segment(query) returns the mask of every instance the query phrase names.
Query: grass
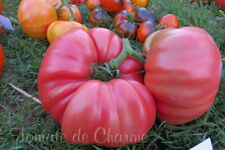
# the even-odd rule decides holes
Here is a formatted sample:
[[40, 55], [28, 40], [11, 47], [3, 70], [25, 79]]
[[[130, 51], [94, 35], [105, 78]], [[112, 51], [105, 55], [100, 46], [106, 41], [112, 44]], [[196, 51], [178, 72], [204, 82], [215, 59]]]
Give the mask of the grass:
[[[60, 126], [45, 112], [39, 104], [25, 97], [10, 87], [8, 83], [12, 83], [38, 98], [37, 81], [38, 72], [43, 55], [49, 46], [48, 41], [32, 39], [26, 36], [20, 28], [17, 18], [17, 10], [20, 0], [3, 0], [3, 15], [9, 17], [16, 29], [14, 32], [3, 30], [1, 42], [2, 43], [6, 59], [4, 71], [0, 79], [0, 149], [94, 149], [99, 150], [107, 148], [94, 145], [85, 146], [79, 145], [72, 145], [68, 143], [62, 138]], [[209, 137], [212, 139], [213, 147], [219, 150], [225, 148], [225, 71], [223, 71], [220, 87], [213, 106], [210, 110], [197, 120], [181, 126], [171, 126], [157, 120], [155, 124], [148, 134], [145, 140], [137, 144], [118, 149], [130, 150], [153, 149], [189, 149]], [[186, 0], [152, 0], [148, 10], [154, 11], [158, 19], [165, 14], [170, 13], [177, 15], [181, 26], [188, 26], [190, 25], [202, 27], [211, 34], [220, 50], [223, 58], [225, 57], [225, 14], [215, 6], [214, 1], [211, 1], [209, 5], [199, 5], [196, 3], [191, 4]], [[88, 12], [84, 6], [79, 6], [83, 17], [83, 23], [90, 27], [92, 26], [88, 21]], [[142, 45], [135, 40], [131, 41], [132, 45], [136, 50], [140, 50]]]

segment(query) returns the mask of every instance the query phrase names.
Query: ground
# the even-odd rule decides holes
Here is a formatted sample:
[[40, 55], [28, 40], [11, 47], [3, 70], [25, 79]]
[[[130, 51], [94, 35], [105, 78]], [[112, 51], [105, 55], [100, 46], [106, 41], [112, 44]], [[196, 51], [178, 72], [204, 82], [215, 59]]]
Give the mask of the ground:
[[[9, 84], [10, 82], [38, 98], [37, 77], [43, 55], [46, 51], [49, 44], [46, 40], [38, 40], [27, 37], [23, 32], [17, 20], [17, 9], [21, 0], [3, 0], [3, 15], [9, 17], [16, 30], [15, 32], [3, 30], [1, 42], [3, 47], [6, 58], [4, 72], [0, 79], [0, 149], [94, 149], [99, 150], [107, 148], [94, 145], [85, 146], [79, 145], [72, 145], [68, 143], [62, 138], [60, 126], [44, 111], [41, 105], [25, 97], [12, 88]], [[209, 137], [212, 139], [214, 149], [224, 149], [225, 145], [225, 71], [223, 71], [220, 87], [213, 106], [210, 110], [197, 120], [181, 126], [171, 126], [157, 120], [155, 124], [148, 134], [147, 138], [143, 141], [137, 144], [118, 149], [125, 149], [130, 150], [139, 149], [188, 149], [196, 145]], [[220, 50], [223, 59], [225, 56], [225, 14], [215, 6], [214, 0], [211, 0], [209, 5], [199, 5], [196, 3], [191, 3], [187, 0], [152, 0], [148, 7], [150, 11], [153, 10], [158, 19], [162, 16], [169, 13], [176, 14], [181, 26], [197, 26], [203, 28], [211, 34]], [[80, 8], [83, 18], [83, 23], [89, 27], [92, 27], [88, 20], [88, 12], [83, 4]], [[142, 46], [135, 39], [131, 44], [136, 50], [140, 50]]]

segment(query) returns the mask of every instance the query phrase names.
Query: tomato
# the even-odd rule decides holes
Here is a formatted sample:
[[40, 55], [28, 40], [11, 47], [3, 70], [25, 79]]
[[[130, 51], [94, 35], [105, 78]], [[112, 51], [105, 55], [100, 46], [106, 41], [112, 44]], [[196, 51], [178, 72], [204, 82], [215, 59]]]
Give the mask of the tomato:
[[225, 0], [215, 0], [216, 5], [220, 8], [225, 9]]
[[144, 77], [144, 73], [140, 73], [144, 71], [144, 67], [143, 66], [138, 60], [133, 57], [128, 57], [120, 64], [119, 69], [122, 74], [123, 74], [121, 78], [124, 79], [137, 81], [142, 83], [144, 82], [143, 77]]
[[98, 26], [103, 27], [107, 25], [108, 24], [110, 24], [111, 16], [105, 11], [99, 8], [97, 8], [91, 12], [89, 16], [89, 22], [94, 26]]
[[149, 20], [153, 22], [153, 24], [156, 20], [156, 17], [147, 10], [146, 8], [142, 7], [140, 8], [138, 8], [135, 12], [135, 18], [136, 22], [142, 23], [143, 22]]
[[109, 11], [114, 13], [117, 12], [121, 11], [122, 7], [122, 3], [121, 0], [100, 0], [102, 6]]
[[75, 4], [80, 4], [85, 3], [86, 0], [73, 0], [71, 1]]
[[114, 20], [114, 26], [116, 29], [119, 35], [123, 37], [129, 37], [130, 39], [134, 39], [136, 36], [137, 32], [137, 28], [135, 24], [131, 22], [128, 21], [128, 17], [129, 13], [125, 10], [124, 10], [120, 12], [115, 15]]
[[129, 14], [130, 13], [134, 12], [134, 7], [131, 2], [130, 0], [123, 0], [123, 3], [122, 10], [126, 10]]
[[29, 36], [34, 38], [38, 38], [45, 39], [46, 37], [46, 33], [49, 25], [53, 22], [57, 20], [57, 14], [55, 10], [47, 1], [39, 0], [22, 0], [19, 6], [18, 11], [18, 19], [21, 26], [24, 32]]
[[0, 45], [0, 76], [2, 72], [4, 67], [4, 61], [5, 57], [4, 59], [4, 53], [2, 47], [2, 45]]
[[148, 4], [148, 0], [131, 0], [132, 3], [140, 7], [146, 7]]
[[199, 117], [211, 107], [218, 90], [221, 77], [222, 67], [222, 63], [220, 53], [215, 43], [209, 34], [202, 29], [195, 27], [183, 27], [179, 29], [168, 29], [162, 30], [155, 34], [150, 41], [149, 52], [148, 52], [145, 65], [146, 72], [144, 81], [146, 86], [157, 100], [156, 103], [159, 119], [167, 122], [171, 124], [182, 124], [193, 120]]
[[[121, 53], [122, 47], [122, 40], [110, 30], [102, 28], [93, 28], [87, 32], [79, 29], [73, 29], [55, 40], [48, 49], [43, 59], [38, 76], [38, 87], [43, 107], [48, 112], [61, 124], [64, 137], [68, 142], [76, 144], [95, 144], [113, 147], [123, 146], [130, 143], [135, 143], [141, 140], [152, 126], [155, 120], [156, 111], [154, 101], [152, 96], [145, 86], [140, 82], [133, 80], [118, 78], [103, 82], [95, 79], [91, 80], [92, 73], [94, 73], [93, 68], [93, 64], [101, 64], [107, 62], [117, 57]], [[132, 67], [121, 67], [121, 72], [132, 74], [140, 70], [140, 65]], [[118, 137], [118, 135], [134, 136], [139, 138], [125, 140]], [[79, 140], [77, 134], [85, 134], [85, 140]], [[106, 132], [109, 133], [113, 139], [108, 141]], [[124, 64], [136, 64], [131, 61]]]
[[159, 20], [159, 24], [161, 24], [166, 27], [169, 28], [179, 28], [179, 24], [178, 20], [176, 16], [172, 14], [168, 14], [164, 16]]
[[[69, 21], [71, 18], [71, 13], [69, 9], [70, 8], [68, 8], [65, 6], [63, 6], [58, 12], [58, 20], [67, 21]], [[80, 23], [82, 22], [82, 18], [79, 8], [75, 5], [70, 5], [70, 6], [72, 9], [74, 14], [75, 20], [76, 21]]]
[[86, 31], [88, 31], [88, 28], [86, 26], [74, 21], [57, 21], [53, 23], [49, 26], [47, 33], [47, 37], [49, 42], [51, 43], [58, 37], [67, 32], [73, 28], [80, 28]]
[[146, 38], [152, 33], [155, 32], [154, 23], [151, 21], [146, 21], [142, 23], [138, 29], [137, 34], [138, 36], [138, 40], [142, 43], [144, 43]]
[[88, 0], [86, 4], [87, 8], [91, 11], [92, 11], [96, 8], [100, 7], [100, 3], [101, 5], [100, 0]]

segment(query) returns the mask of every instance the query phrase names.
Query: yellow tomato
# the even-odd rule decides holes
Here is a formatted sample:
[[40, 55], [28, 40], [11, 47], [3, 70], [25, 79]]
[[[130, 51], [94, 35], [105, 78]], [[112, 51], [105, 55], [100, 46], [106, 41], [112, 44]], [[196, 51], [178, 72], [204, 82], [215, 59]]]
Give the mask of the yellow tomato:
[[49, 4], [46, 0], [22, 0], [19, 7], [17, 15], [18, 15], [18, 19], [21, 26], [24, 32], [29, 36], [33, 38], [38, 38], [45, 39], [46, 37], [47, 30], [49, 25], [55, 21], [57, 21], [57, 14], [53, 6]]
[[49, 42], [51, 43], [58, 37], [69, 31], [70, 29], [74, 28], [78, 28], [82, 29], [86, 31], [88, 31], [88, 28], [86, 26], [74, 21], [57, 21], [53, 23], [49, 26], [47, 33], [47, 37]]

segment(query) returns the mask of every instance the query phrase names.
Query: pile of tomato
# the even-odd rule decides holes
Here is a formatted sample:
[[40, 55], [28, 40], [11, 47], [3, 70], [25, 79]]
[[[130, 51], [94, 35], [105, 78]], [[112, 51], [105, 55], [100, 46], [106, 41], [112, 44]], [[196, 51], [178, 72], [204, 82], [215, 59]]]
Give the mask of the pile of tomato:
[[[189, 122], [198, 118], [208, 110], [212, 105], [218, 90], [221, 77], [222, 67], [221, 55], [212, 37], [203, 29], [191, 26], [179, 28], [178, 18], [172, 14], [167, 14], [157, 21], [156, 16], [145, 7], [151, 4], [146, 0], [86, 0], [73, 0], [73, 5], [66, 0], [22, 0], [18, 9], [18, 19], [22, 29], [29, 37], [44, 39], [48, 39], [50, 45], [43, 58], [38, 75], [38, 88], [43, 108], [62, 126], [63, 135], [68, 142], [75, 144], [94, 144], [115, 147], [123, 146], [141, 141], [152, 127], [156, 118], [169, 124], [178, 125]], [[95, 27], [88, 29], [82, 22], [82, 17], [78, 5], [85, 5], [90, 12], [89, 21]], [[128, 41], [136, 38], [144, 45], [141, 53], [133, 49]], [[0, 72], [2, 71], [4, 60], [3, 52], [0, 45]], [[106, 28], [112, 24], [116, 33]], [[218, 5], [219, 7], [224, 8], [224, 1]]]

